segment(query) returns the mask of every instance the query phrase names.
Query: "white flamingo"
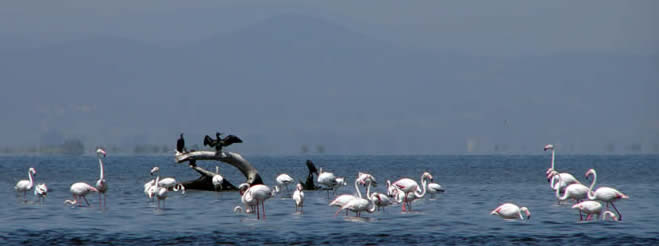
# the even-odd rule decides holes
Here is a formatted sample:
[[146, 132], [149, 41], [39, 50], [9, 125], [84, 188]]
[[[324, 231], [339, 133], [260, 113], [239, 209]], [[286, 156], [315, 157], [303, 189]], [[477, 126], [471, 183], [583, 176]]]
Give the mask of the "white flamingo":
[[219, 166], [216, 166], [216, 171], [212, 178], [212, 183], [216, 191], [222, 189], [222, 184], [224, 179], [223, 176], [220, 175], [219, 170]]
[[277, 184], [274, 189], [275, 189], [275, 192], [279, 193], [281, 185], [282, 186], [286, 186], [285, 187], [287, 194], [289, 194], [289, 190], [288, 185], [294, 182], [294, 180], [292, 177], [285, 173], [282, 173], [276, 177], [276, 182]]
[[36, 196], [39, 198], [40, 203], [43, 203], [43, 198], [44, 200], [47, 195], [48, 191], [46, 184], [42, 183], [41, 184], [37, 184], [35, 187], [34, 194]]
[[362, 198], [356, 198], [351, 200], [346, 204], [339, 209], [340, 210], [335, 213], [335, 217], [342, 210], [349, 210], [355, 212], [357, 217], [360, 217], [361, 213], [361, 212], [365, 211], [369, 213], [373, 213], [376, 209], [376, 206], [374, 200], [370, 200]]
[[[576, 184], [571, 184], [567, 186], [564, 190], [564, 193], [561, 197], [560, 193], [560, 189], [556, 189], [555, 197], [558, 199], [559, 205], [561, 201], [565, 201], [569, 199], [574, 199], [576, 204], [588, 198], [587, 196], [589, 189], [589, 188], [584, 185], [580, 183], [574, 183]], [[559, 183], [562, 176], [559, 175], [555, 176], [559, 178]], [[580, 218], [583, 219], [582, 213], [580, 211]]]
[[336, 191], [337, 191], [343, 187], [347, 186], [347, 182], [345, 178], [346, 177], [336, 177], [336, 179], [335, 179], [337, 184], [334, 192], [335, 192], [336, 195]]
[[587, 214], [586, 221], [592, 220], [593, 215], [598, 218], [599, 218], [604, 221], [607, 217], [611, 217], [614, 220], [618, 220], [617, 216], [611, 212], [606, 210], [603, 214], [603, 208], [600, 202], [591, 200], [589, 201], [584, 201], [576, 204], [572, 206], [573, 209], [577, 209], [581, 212], [579, 213], [583, 213]]
[[418, 191], [418, 183], [412, 179], [406, 178], [401, 179], [393, 183], [392, 185], [404, 193], [402, 211], [406, 211], [406, 206], [410, 208], [407, 210], [411, 210], [411, 201], [414, 199], [410, 199], [408, 196], [410, 193], [415, 195], [412, 198], [416, 199], [421, 198], [426, 194], [427, 189], [427, 185], [428, 180], [432, 180], [432, 176], [429, 172], [424, 172], [421, 177], [421, 181], [423, 190], [420, 194]]
[[329, 198], [329, 190], [333, 190], [338, 184], [336, 180], [336, 176], [331, 172], [327, 172], [325, 171], [321, 168], [319, 168], [319, 174], [317, 180], [317, 182], [321, 185], [325, 185], [328, 190], [328, 200]]
[[563, 192], [565, 188], [566, 187], [572, 184], [580, 184], [580, 183], [572, 174], [564, 172], [560, 173], [556, 171], [551, 171], [548, 175], [547, 177], [550, 182], [550, 186], [553, 190], [557, 190], [557, 189]]
[[520, 207], [512, 203], [505, 203], [491, 211], [490, 215], [497, 215], [505, 219], [518, 219], [523, 220], [525, 219], [522, 213], [523, 211], [526, 215], [526, 220], [530, 220], [531, 214], [527, 207]]
[[[99, 162], [100, 174], [99, 178], [96, 183], [96, 189], [98, 190], [99, 196], [99, 206], [104, 207], [106, 206], [106, 197], [105, 192], [107, 191], [108, 187], [108, 186], [105, 179], [104, 172], [104, 165], [102, 161], [102, 158], [106, 157], [106, 153], [104, 149], [99, 147], [96, 151]], [[101, 197], [102, 195], [102, 199], [101, 201]]]
[[296, 208], [296, 212], [298, 211], [298, 207], [301, 212], [303, 210], [304, 196], [303, 188], [302, 184], [297, 183], [299, 184], [296, 185], [296, 189], [293, 194], [292, 197], [295, 203]]
[[[571, 184], [575, 183], [579, 183], [577, 179], [572, 175], [568, 173], [560, 173], [555, 170], [555, 150], [553, 144], [549, 144], [544, 147], [544, 151], [551, 150], [552, 152], [551, 167], [546, 170], [546, 176], [552, 190], [560, 189], [561, 193], [564, 188]], [[555, 183], [556, 180], [555, 175], [560, 175], [562, 179], [562, 182]]]
[[78, 182], [73, 184], [72, 184], [70, 188], [70, 192], [71, 192], [74, 200], [65, 200], [64, 204], [65, 203], [72, 205], [76, 205], [79, 203], [79, 199], [82, 198], [86, 203], [88, 207], [90, 205], [87, 199], [86, 200], [86, 195], [90, 192], [98, 192], [98, 190], [94, 187], [86, 183], [82, 182]]
[[432, 199], [433, 198], [436, 193], [444, 192], [444, 190], [442, 186], [437, 183], [428, 183], [428, 191], [426, 192], [430, 193]]
[[[245, 206], [245, 213], [250, 213], [254, 212], [256, 204], [256, 200], [253, 200], [253, 199], [248, 202], [246, 199], [247, 191], [250, 189], [249, 184], [245, 183], [244, 183], [239, 186], [239, 189], [241, 197], [241, 201]], [[243, 209], [238, 210], [234, 207], [234, 212], [241, 212], [242, 210]]]
[[371, 187], [374, 183], [374, 179], [369, 178], [364, 181], [367, 183], [367, 197], [368, 199], [373, 201], [378, 211], [381, 207], [384, 211], [384, 207], [389, 206], [393, 204], [392, 200], [386, 195], [381, 193], [375, 192], [371, 193], [370, 190]]
[[18, 192], [23, 192], [24, 197], [24, 201], [27, 201], [26, 196], [27, 191], [31, 190], [33, 187], [33, 175], [37, 176], [36, 175], [36, 171], [34, 168], [30, 167], [28, 170], [28, 176], [29, 180], [22, 180], [18, 181], [14, 188]]
[[612, 205], [618, 215], [618, 220], [622, 220], [622, 216], [615, 206], [613, 202], [622, 199], [627, 199], [630, 197], [613, 188], [609, 187], [601, 187], [593, 192], [592, 190], [597, 180], [597, 175], [595, 169], [589, 169], [586, 173], [586, 178], [593, 174], [593, 180], [589, 188], [588, 193], [588, 199], [601, 201], [606, 203], [607, 210], [608, 208], [608, 204]]
[[[357, 198], [361, 198], [362, 196], [361, 192], [359, 188], [358, 183], [364, 183], [364, 179], [367, 177], [366, 174], [359, 172], [358, 174], [358, 178], [356, 178], [354, 184], [355, 190], [358, 196], [355, 196], [351, 194], [344, 194], [337, 196], [334, 200], [329, 203], [329, 206], [335, 206], [339, 208], [336, 212], [340, 211], [342, 206], [346, 204], [351, 200]], [[347, 214], [347, 209], [346, 212]]]
[[256, 202], [257, 219], [260, 219], [259, 204], [260, 203], [262, 210], [263, 214], [263, 218], [266, 219], [266, 214], [264, 205], [264, 201], [272, 197], [273, 193], [271, 189], [267, 185], [258, 184], [249, 187], [249, 188], [245, 193], [245, 201], [248, 203]]

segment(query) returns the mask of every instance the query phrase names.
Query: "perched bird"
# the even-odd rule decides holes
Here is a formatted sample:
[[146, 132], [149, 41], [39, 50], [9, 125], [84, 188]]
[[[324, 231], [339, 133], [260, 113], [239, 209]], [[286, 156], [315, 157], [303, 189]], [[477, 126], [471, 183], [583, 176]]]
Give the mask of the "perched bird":
[[177, 141], [176, 149], [179, 153], [183, 153], [188, 152], [185, 146], [185, 141], [183, 135], [183, 133], [181, 133], [179, 139]]
[[526, 215], [526, 220], [530, 220], [531, 214], [527, 207], [521, 207], [521, 208], [514, 204], [510, 203], [505, 203], [490, 212], [491, 215], [497, 215], [505, 219], [518, 219], [523, 220], [525, 219], [522, 214], [523, 211]]
[[222, 148], [230, 145], [236, 143], [242, 143], [243, 141], [238, 137], [233, 135], [229, 135], [225, 138], [221, 138], [221, 133], [217, 132], [216, 135], [216, 139], [212, 139], [210, 136], [206, 135], [203, 142], [204, 146], [216, 147], [216, 154], [221, 154], [222, 152]]
[[22, 180], [18, 181], [14, 188], [18, 192], [23, 192], [24, 197], [23, 197], [26, 202], [26, 192], [32, 189], [33, 187], [33, 175], [36, 176], [36, 171], [34, 168], [30, 167], [28, 170], [28, 176], [29, 180]]
[[331, 172], [327, 172], [320, 168], [319, 173], [317, 180], [317, 184], [324, 185], [328, 190], [328, 200], [329, 198], [329, 190], [333, 190], [337, 185], [337, 183], [335, 175]]

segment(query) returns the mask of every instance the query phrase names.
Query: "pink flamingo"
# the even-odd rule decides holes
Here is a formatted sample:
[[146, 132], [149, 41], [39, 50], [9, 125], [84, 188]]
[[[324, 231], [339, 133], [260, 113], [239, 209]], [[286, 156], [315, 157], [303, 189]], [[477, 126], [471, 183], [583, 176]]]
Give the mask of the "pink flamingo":
[[36, 175], [36, 171], [34, 168], [30, 167], [28, 170], [28, 174], [29, 180], [22, 180], [18, 181], [14, 188], [18, 192], [23, 192], [24, 194], [24, 201], [27, 201], [26, 196], [26, 192], [32, 189], [33, 187], [33, 175]]
[[73, 205], [77, 205], [79, 202], [78, 198], [83, 198], [86, 203], [88, 207], [90, 205], [85, 196], [90, 192], [98, 192], [98, 190], [94, 187], [86, 183], [82, 182], [78, 182], [71, 185], [70, 190], [73, 196], [74, 200], [65, 200], [64, 204], [65, 203]]
[[[99, 206], [104, 207], [105, 207], [106, 203], [106, 197], [105, 192], [107, 191], [108, 187], [108, 186], [105, 179], [104, 172], [104, 166], [102, 161], [102, 157], [106, 157], [106, 153], [104, 149], [99, 147], [98, 147], [96, 152], [99, 161], [100, 171], [100, 176], [97, 182], [96, 183], [96, 189], [98, 190], [99, 196]], [[101, 197], [102, 195], [102, 199], [101, 201]]]
[[608, 204], [611, 204], [617, 213], [619, 220], [622, 220], [622, 216], [615, 206], [613, 202], [622, 199], [627, 199], [630, 197], [613, 188], [609, 187], [601, 187], [597, 189], [594, 193], [592, 190], [597, 180], [597, 175], [595, 169], [589, 169], [586, 173], [586, 178], [593, 174], [593, 180], [589, 188], [588, 195], [588, 199], [593, 200], [598, 200], [606, 203], [607, 210], [608, 208]]
[[497, 215], [505, 219], [517, 219], [524, 220], [522, 213], [523, 211], [526, 215], [526, 220], [530, 220], [531, 214], [527, 207], [520, 207], [512, 203], [505, 203], [491, 211], [490, 215]]
[[418, 183], [413, 180], [408, 178], [404, 178], [392, 183], [393, 186], [400, 190], [404, 193], [402, 211], [406, 211], [406, 205], [411, 208], [410, 199], [408, 198], [408, 194], [413, 194], [417, 198], [421, 198], [426, 194], [427, 186], [427, 180], [432, 180], [432, 176], [429, 172], [424, 172], [421, 177], [421, 181], [423, 189], [422, 193], [418, 193], [417, 188], [418, 190]]

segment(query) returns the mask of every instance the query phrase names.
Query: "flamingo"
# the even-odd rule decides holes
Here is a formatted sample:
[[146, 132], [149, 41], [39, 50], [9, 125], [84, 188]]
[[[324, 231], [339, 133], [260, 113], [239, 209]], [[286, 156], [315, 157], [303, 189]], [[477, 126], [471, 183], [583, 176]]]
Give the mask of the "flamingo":
[[[99, 206], [104, 207], [105, 207], [106, 201], [106, 197], [105, 192], [107, 191], [108, 187], [108, 186], [105, 179], [104, 172], [104, 166], [102, 161], [102, 157], [106, 157], [106, 153], [104, 149], [99, 147], [98, 147], [96, 151], [97, 156], [99, 161], [100, 173], [99, 179], [96, 183], [96, 189], [98, 190], [99, 196]], [[101, 201], [101, 197], [102, 195], [103, 199]]]
[[43, 203], [43, 199], [47, 196], [48, 189], [46, 185], [47, 184], [42, 183], [35, 186], [34, 194], [39, 198], [40, 203]]
[[530, 220], [531, 214], [527, 207], [520, 207], [512, 203], [505, 203], [490, 212], [491, 215], [497, 215], [505, 219], [518, 219], [523, 220], [525, 219], [522, 214], [523, 211], [526, 215], [526, 220]]
[[431, 194], [431, 198], [434, 198], [435, 193], [444, 192], [444, 190], [441, 185], [440, 185], [436, 183], [428, 183], [428, 193], [430, 193]]
[[404, 193], [404, 197], [403, 202], [402, 211], [406, 211], [406, 203], [409, 208], [411, 205], [411, 200], [407, 197], [410, 193], [414, 194], [413, 198], [415, 199], [422, 198], [426, 194], [427, 186], [427, 181], [432, 180], [432, 176], [429, 172], [424, 172], [421, 177], [421, 181], [423, 189], [422, 193], [418, 193], [418, 183], [412, 179], [406, 178], [401, 179], [393, 183], [392, 186], [393, 186], [400, 190]]
[[27, 201], [26, 196], [26, 192], [32, 189], [33, 185], [33, 175], [37, 176], [36, 175], [36, 170], [33, 168], [31, 166], [28, 170], [28, 176], [29, 180], [22, 180], [18, 181], [14, 188], [18, 192], [23, 192], [24, 194], [24, 201]]
[[[577, 209], [581, 212], [587, 214], [586, 221], [591, 220], [593, 215], [596, 215], [596, 217], [602, 217], [599, 219], [606, 219], [607, 216], [611, 217], [615, 220], [617, 220], [617, 216], [611, 212], [606, 210], [604, 214], [602, 214], [602, 212], [603, 208], [600, 202], [591, 200], [588, 201], [584, 201], [576, 204], [572, 206], [573, 209]], [[608, 215], [609, 212], [612, 215]]]
[[[333, 190], [338, 184], [336, 178], [336, 176], [331, 172], [327, 172], [322, 170], [324, 169], [320, 168], [319, 169], [319, 174], [317, 180], [318, 183], [327, 187], [327, 188]], [[328, 200], [329, 198], [329, 190], [328, 191]]]
[[219, 170], [219, 166], [216, 166], [216, 173], [212, 178], [212, 183], [214, 187], [215, 190], [222, 189], [222, 184], [224, 179], [223, 176], [220, 175]]
[[360, 217], [362, 211], [365, 211], [369, 213], [373, 213], [376, 209], [375, 201], [373, 200], [369, 200], [362, 198], [357, 198], [350, 200], [347, 204], [343, 205], [335, 214], [335, 217], [342, 210], [346, 209], [352, 211], [356, 213], [357, 217]]
[[[574, 183], [576, 184], [571, 184], [569, 185], [565, 188], [563, 196], [560, 196], [560, 189], [556, 189], [555, 197], [558, 199], [559, 205], [561, 201], [566, 201], [567, 199], [571, 199], [575, 200], [575, 203], [578, 203], [585, 199], [587, 199], [587, 195], [589, 188], [584, 185], [580, 183]], [[562, 177], [559, 175], [557, 175], [557, 176], [559, 180], [559, 184]], [[583, 216], [580, 210], [580, 219], [583, 219]]]
[[384, 211], [384, 207], [388, 206], [394, 203], [392, 201], [387, 195], [380, 193], [376, 192], [370, 193], [370, 189], [372, 184], [374, 184], [374, 180], [373, 180], [369, 178], [369, 179], [366, 180], [368, 186], [367, 189], [367, 197], [368, 199], [373, 201], [379, 211], [381, 207]]
[[614, 221], [618, 221], [618, 218], [617, 217], [613, 212], [609, 211], [604, 211], [603, 216], [602, 214], [603, 220], [607, 220], [609, 217]]
[[615, 206], [613, 202], [622, 199], [627, 199], [630, 197], [613, 188], [609, 187], [601, 187], [593, 192], [592, 190], [597, 180], [597, 175], [595, 169], [589, 169], [586, 173], [586, 179], [591, 175], [593, 176], [593, 180], [587, 194], [588, 194], [588, 199], [601, 201], [606, 203], [607, 210], [610, 203], [618, 214], [618, 220], [622, 220], [622, 216]]
[[280, 186], [285, 186], [287, 194], [289, 194], [289, 190], [288, 185], [294, 182], [294, 180], [292, 177], [285, 173], [279, 174], [276, 178], [277, 185], [275, 187], [275, 192], [279, 192], [280, 190]]
[[[351, 200], [357, 198], [356, 196], [349, 194], [342, 194], [329, 203], [329, 206], [334, 206], [339, 207], [339, 210], [336, 212], [340, 211], [342, 206], [346, 204]], [[355, 181], [354, 186], [355, 184], [355, 190], [358, 195], [358, 199], [362, 197], [362, 195], [358, 186], [358, 183], [364, 183], [364, 179], [366, 179], [368, 174], [363, 173], [359, 172], [358, 177]]]
[[70, 192], [72, 193], [73, 197], [74, 200], [65, 200], [65, 202], [64, 203], [72, 205], [77, 205], [79, 202], [78, 198], [83, 198], [86, 203], [88, 207], [90, 205], [88, 201], [85, 196], [90, 192], [98, 192], [98, 190], [94, 187], [86, 183], [82, 182], [78, 182], [73, 184], [72, 184], [70, 188]]
[[304, 196], [303, 187], [302, 185], [298, 183], [296, 186], [296, 189], [293, 194], [292, 197], [295, 203], [297, 213], [298, 209], [299, 208], [301, 212], [303, 208]]
[[551, 150], [552, 156], [551, 163], [551, 167], [547, 169], [546, 174], [549, 174], [550, 172], [555, 170], [555, 164], [554, 166], [555, 157], [555, 153], [554, 146], [552, 144], [548, 144], [544, 147], [544, 151]]
[[256, 201], [256, 205], [257, 219], [260, 219], [259, 208], [259, 202], [261, 205], [264, 219], [266, 219], [266, 214], [264, 205], [264, 201], [272, 197], [272, 191], [267, 185], [258, 184], [250, 187], [245, 193], [245, 201], [248, 203]]
[[[246, 194], [249, 189], [249, 184], [245, 183], [244, 183], [239, 186], [239, 189], [241, 197], [241, 201], [245, 206], [245, 212], [248, 213], [252, 213], [256, 204], [256, 200], [250, 200], [249, 203], [246, 199]], [[238, 210], [237, 211], [234, 207], [234, 212], [238, 212], [242, 211], [242, 209]]]
[[547, 177], [550, 182], [550, 186], [553, 190], [557, 190], [563, 191], [568, 185], [575, 184], [580, 184], [580, 183], [572, 174], [564, 172], [560, 173], [556, 171], [551, 171], [548, 175]]

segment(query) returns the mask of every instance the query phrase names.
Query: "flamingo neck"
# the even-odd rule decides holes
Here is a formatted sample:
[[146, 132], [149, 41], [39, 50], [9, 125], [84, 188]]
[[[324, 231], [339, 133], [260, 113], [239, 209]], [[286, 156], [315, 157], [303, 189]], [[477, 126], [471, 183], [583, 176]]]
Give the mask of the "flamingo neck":
[[415, 196], [417, 196], [417, 198], [421, 198], [426, 194], [427, 188], [427, 180], [425, 176], [422, 176], [421, 179], [421, 183], [423, 187], [423, 189], [421, 193], [418, 193], [418, 189], [417, 191], [414, 191]]
[[555, 170], [555, 151], [556, 150], [552, 149], [552, 153], [551, 166], [552, 170]]
[[216, 166], [216, 174], [219, 174], [219, 166]]
[[593, 174], [593, 181], [592, 181], [588, 191], [587, 195], [590, 200], [595, 200], [596, 196], [595, 195], [592, 191], [592, 190], [596, 183], [597, 179], [597, 175], [593, 168], [592, 176]]
[[371, 199], [371, 195], [370, 190], [372, 184], [370, 181], [367, 187], [367, 193], [366, 195], [369, 200]]
[[555, 175], [552, 179], [552, 182], [556, 176], [558, 177], [558, 183], [555, 190], [556, 190], [556, 194], [555, 194], [558, 200], [563, 201], [565, 201], [566, 200], [568, 196], [567, 192], [567, 188], [565, 191], [562, 197], [560, 195], [560, 190], [558, 186], [562, 181], [562, 179], [560, 175]]
[[101, 158], [100, 157], [99, 155], [99, 159], [100, 173], [100, 180], [103, 180], [104, 178], [104, 166]]
[[[375, 199], [368, 199], [370, 202], [370, 206], [367, 210], [368, 213], [374, 213], [377, 208], [375, 204]], [[369, 183], [369, 187], [370, 189], [370, 185]]]
[[28, 171], [29, 181], [29, 185], [30, 187], [33, 186], [33, 179], [31, 170]]
[[362, 198], [362, 195], [358, 186], [358, 181], [360, 180], [356, 179], [354, 183], [355, 189], [359, 197]]

